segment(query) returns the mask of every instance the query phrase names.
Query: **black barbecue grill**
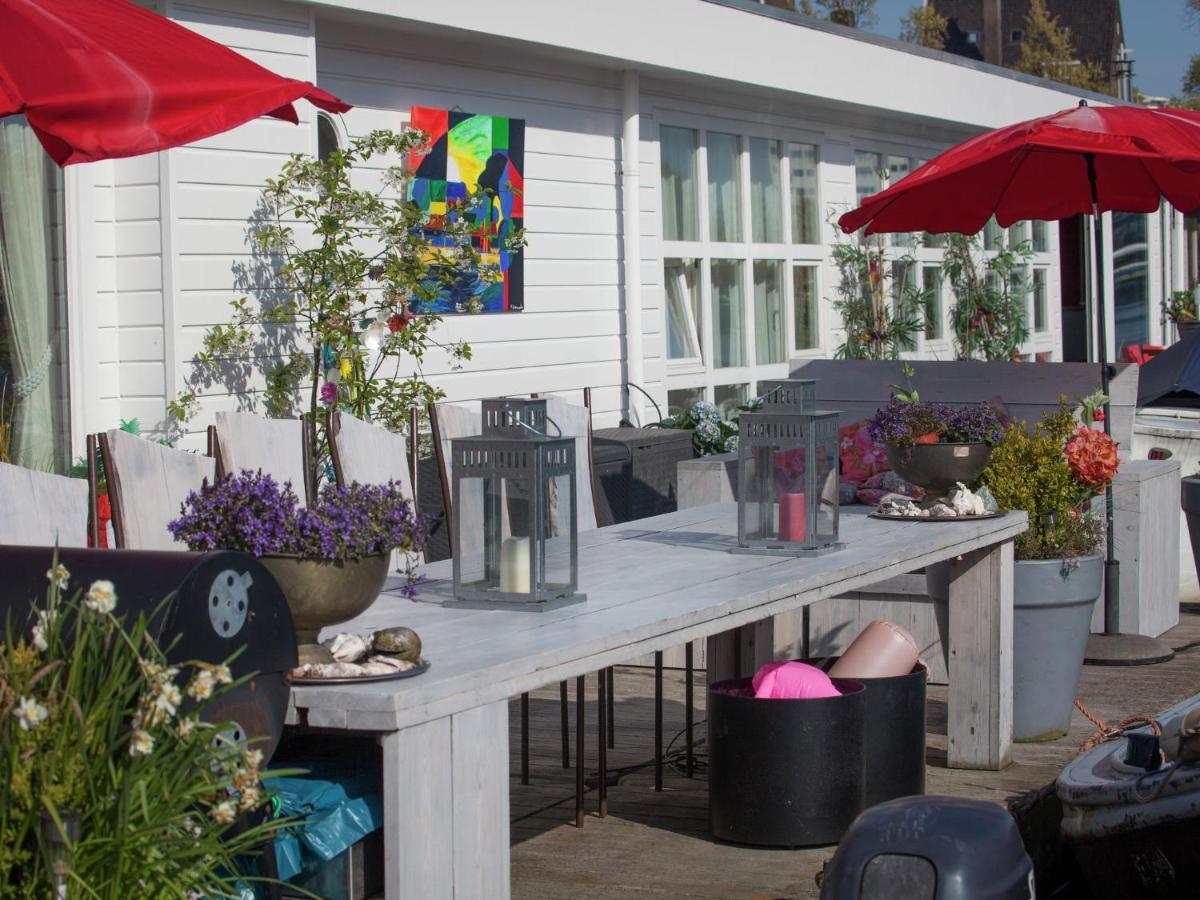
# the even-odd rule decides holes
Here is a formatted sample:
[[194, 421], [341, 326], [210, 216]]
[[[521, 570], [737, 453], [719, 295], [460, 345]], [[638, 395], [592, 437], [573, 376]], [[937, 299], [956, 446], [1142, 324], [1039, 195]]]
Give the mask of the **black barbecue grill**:
[[[101, 578], [112, 582], [118, 598], [117, 615], [132, 616], [145, 611], [151, 633], [174, 664], [195, 660], [212, 663], [228, 663], [234, 679], [253, 676], [208, 706], [208, 720], [233, 723], [233, 738], [246, 737], [269, 761], [281, 736], [290, 690], [286, 675], [297, 663], [295, 632], [284, 596], [271, 575], [257, 560], [247, 554], [223, 551], [204, 553], [60, 548], [57, 559], [71, 572], [71, 592]], [[0, 612], [18, 626], [30, 619], [32, 609], [44, 603], [54, 548], [0, 545]]]

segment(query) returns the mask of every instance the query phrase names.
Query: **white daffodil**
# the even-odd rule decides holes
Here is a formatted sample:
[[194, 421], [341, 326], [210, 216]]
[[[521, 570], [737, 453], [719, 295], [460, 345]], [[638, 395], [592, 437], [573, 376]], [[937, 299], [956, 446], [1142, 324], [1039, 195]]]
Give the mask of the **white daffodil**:
[[154, 745], [154, 740], [148, 732], [140, 729], [135, 729], [132, 734], [129, 751], [131, 756], [143, 756], [148, 755], [153, 751]]
[[211, 811], [211, 817], [216, 824], [225, 825], [231, 824], [235, 820], [237, 811], [233, 800], [225, 800], [213, 807]]
[[197, 724], [196, 719], [188, 717], [180, 720], [176, 728], [176, 732], [181, 739], [186, 739], [190, 737], [194, 730]]
[[203, 701], [212, 696], [215, 685], [213, 673], [206, 669], [201, 669], [195, 672], [187, 687], [187, 695], [197, 701]]
[[178, 706], [182, 700], [180, 689], [171, 681], [156, 685], [153, 700], [154, 711], [162, 713], [162, 720], [169, 720], [175, 715]]
[[32, 698], [21, 697], [13, 714], [17, 718], [21, 728], [26, 731], [30, 731], [38, 727], [49, 715], [48, 709]]
[[105, 580], [96, 580], [90, 586], [85, 596], [84, 603], [89, 610], [102, 615], [111, 613], [115, 608], [117, 600], [115, 589], [111, 581]]
[[32, 629], [31, 636], [32, 646], [40, 652], [45, 652], [48, 648], [48, 643], [46, 638], [46, 634], [50, 626], [49, 616], [47, 612], [43, 610], [38, 612], [38, 619]]
[[65, 590], [69, 585], [70, 574], [66, 567], [60, 563], [45, 573], [48, 581], [60, 590]]
[[213, 677], [217, 684], [222, 685], [226, 685], [231, 684], [233, 679], [230, 669], [224, 664], [219, 664], [212, 667], [211, 672]]
[[263, 752], [258, 749], [250, 749], [246, 751], [245, 757], [247, 768], [252, 771], [259, 771], [263, 760]]

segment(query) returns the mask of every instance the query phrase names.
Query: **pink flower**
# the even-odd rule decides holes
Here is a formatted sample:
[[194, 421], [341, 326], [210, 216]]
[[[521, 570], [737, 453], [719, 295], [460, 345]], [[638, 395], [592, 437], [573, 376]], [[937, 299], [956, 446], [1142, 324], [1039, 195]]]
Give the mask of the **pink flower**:
[[324, 384], [321, 389], [321, 400], [328, 406], [332, 406], [337, 400], [338, 387], [335, 382], [329, 381]]

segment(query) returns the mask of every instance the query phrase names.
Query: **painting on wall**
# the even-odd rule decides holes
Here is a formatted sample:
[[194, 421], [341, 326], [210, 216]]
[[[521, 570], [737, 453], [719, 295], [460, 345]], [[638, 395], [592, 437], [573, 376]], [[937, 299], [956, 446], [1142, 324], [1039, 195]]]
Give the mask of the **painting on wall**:
[[409, 183], [408, 199], [430, 214], [427, 230], [436, 246], [439, 223], [446, 215], [471, 217], [478, 225], [474, 242], [486, 264], [498, 268], [503, 276], [501, 281], [487, 281], [477, 278], [458, 279], [449, 289], [444, 287], [436, 301], [422, 304], [426, 309], [440, 313], [465, 312], [474, 297], [484, 312], [506, 312], [523, 310], [523, 252], [506, 250], [506, 238], [524, 226], [524, 120], [421, 107], [412, 107], [410, 125], [431, 136], [426, 152], [413, 154], [409, 164], [415, 172]]

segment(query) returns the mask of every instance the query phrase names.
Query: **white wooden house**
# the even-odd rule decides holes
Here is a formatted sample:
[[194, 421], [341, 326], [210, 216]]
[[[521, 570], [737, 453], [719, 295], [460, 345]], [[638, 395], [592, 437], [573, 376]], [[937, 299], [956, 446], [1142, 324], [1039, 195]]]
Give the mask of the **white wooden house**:
[[[498, 5], [472, 0], [159, 0], [158, 11], [284, 75], [315, 81], [356, 108], [319, 126], [316, 110], [301, 103], [301, 126], [262, 118], [227, 134], [154, 156], [80, 166], [46, 179], [56, 251], [47, 334], [54, 353], [51, 453], [59, 464], [82, 452], [83, 436], [137, 416], [145, 430], [163, 428], [167, 402], [182, 390], [205, 328], [227, 319], [237, 266], [248, 259], [247, 223], [261, 185], [294, 152], [317, 153], [319, 129], [340, 141], [376, 128], [400, 128], [414, 104], [518, 117], [527, 122], [525, 312], [448, 319], [444, 336], [471, 341], [476, 358], [458, 373], [434, 361], [430, 374], [453, 399], [517, 392], [572, 392], [591, 386], [599, 425], [658, 419], [655, 407], [625, 382], [641, 385], [662, 411], [697, 396], [724, 402], [748, 397], [759, 379], [785, 375], [791, 356], [830, 356], [840, 342], [827, 216], [879, 187], [879, 169], [899, 178], [915, 164], [976, 132], [1075, 105], [1079, 94], [1022, 75], [803, 17], [746, 0], [514, 0]], [[1149, 217], [1120, 248], [1119, 265], [1133, 266], [1133, 298], [1121, 307], [1142, 340], [1162, 340], [1159, 299], [1171, 287], [1182, 287], [1182, 229], [1174, 216]], [[1057, 224], [1023, 225], [1017, 230], [1035, 242], [1028, 354], [1064, 358], [1064, 327]], [[917, 356], [952, 358], [946, 290]], [[213, 413], [246, 402], [219, 389], [205, 395], [186, 442], [194, 446]], [[935, 284], [941, 249], [914, 246], [925, 283]], [[0, 344], [0, 370], [12, 371], [10, 337]]]

